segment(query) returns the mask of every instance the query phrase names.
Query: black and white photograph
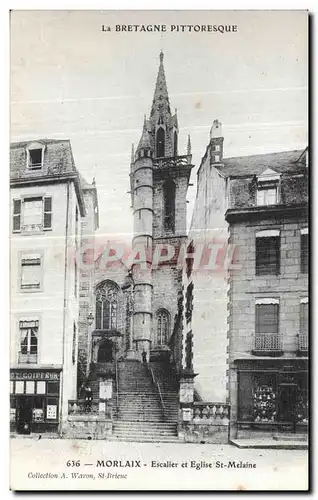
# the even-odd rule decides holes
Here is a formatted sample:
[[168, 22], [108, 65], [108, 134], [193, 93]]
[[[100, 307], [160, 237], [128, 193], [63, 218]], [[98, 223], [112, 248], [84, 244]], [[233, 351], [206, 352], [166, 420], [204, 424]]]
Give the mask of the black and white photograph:
[[309, 295], [308, 280], [308, 173], [309, 165], [308, 132], [309, 13], [304, 10], [205, 10], [11, 10], [10, 19], [10, 416], [10, 489], [16, 491], [139, 491], [308, 491], [309, 359], [308, 324]]

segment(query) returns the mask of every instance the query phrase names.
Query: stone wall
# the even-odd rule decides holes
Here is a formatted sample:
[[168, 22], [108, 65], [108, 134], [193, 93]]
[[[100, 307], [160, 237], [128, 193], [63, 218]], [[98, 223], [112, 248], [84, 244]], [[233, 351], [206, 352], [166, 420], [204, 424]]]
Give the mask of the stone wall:
[[62, 437], [69, 439], [97, 439], [110, 440], [112, 433], [112, 420], [99, 416], [69, 416], [63, 427], [62, 432]]

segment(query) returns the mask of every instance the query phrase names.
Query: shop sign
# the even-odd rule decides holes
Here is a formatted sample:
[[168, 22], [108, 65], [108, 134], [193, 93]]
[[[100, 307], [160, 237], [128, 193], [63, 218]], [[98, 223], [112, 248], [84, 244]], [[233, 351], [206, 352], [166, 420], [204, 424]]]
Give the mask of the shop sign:
[[56, 371], [39, 371], [11, 370], [10, 373], [10, 379], [13, 380], [51, 380], [58, 381], [60, 378], [60, 373]]
[[112, 397], [112, 380], [107, 380], [103, 381], [100, 381], [99, 392], [99, 398], [102, 399], [111, 399]]

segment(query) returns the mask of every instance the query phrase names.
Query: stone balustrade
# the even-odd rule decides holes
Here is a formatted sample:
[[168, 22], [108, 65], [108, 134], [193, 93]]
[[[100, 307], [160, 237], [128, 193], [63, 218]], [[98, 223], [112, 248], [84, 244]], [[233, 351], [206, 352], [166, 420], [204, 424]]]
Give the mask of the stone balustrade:
[[208, 421], [217, 421], [224, 420], [228, 421], [230, 416], [230, 408], [229, 404], [222, 403], [204, 402], [193, 402], [193, 421], [197, 423]]

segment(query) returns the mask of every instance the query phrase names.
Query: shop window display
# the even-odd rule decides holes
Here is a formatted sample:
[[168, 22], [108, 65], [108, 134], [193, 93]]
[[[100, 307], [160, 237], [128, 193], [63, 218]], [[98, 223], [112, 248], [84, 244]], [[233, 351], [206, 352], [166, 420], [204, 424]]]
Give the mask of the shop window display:
[[275, 422], [277, 417], [276, 402], [276, 393], [272, 385], [257, 385], [254, 389], [253, 400], [253, 418], [255, 422]]

